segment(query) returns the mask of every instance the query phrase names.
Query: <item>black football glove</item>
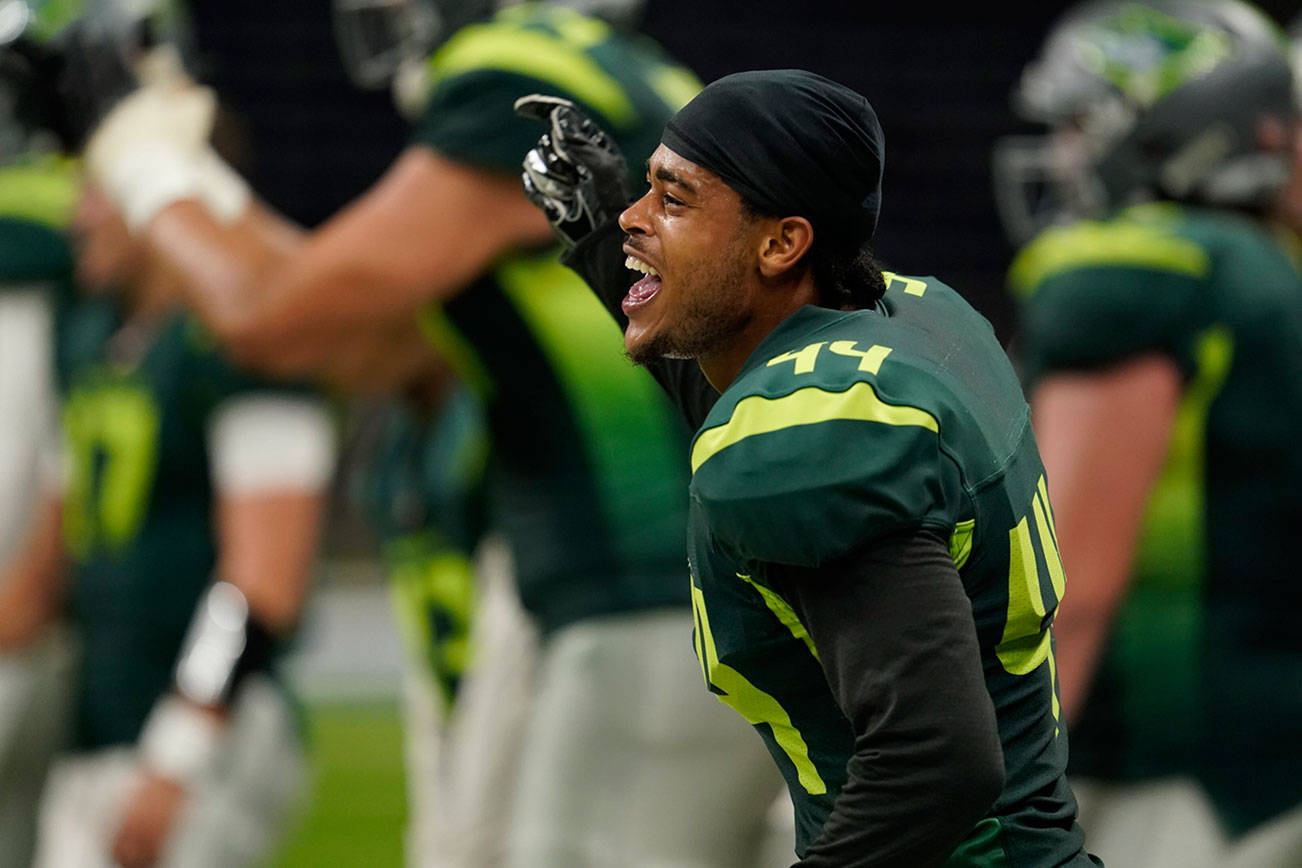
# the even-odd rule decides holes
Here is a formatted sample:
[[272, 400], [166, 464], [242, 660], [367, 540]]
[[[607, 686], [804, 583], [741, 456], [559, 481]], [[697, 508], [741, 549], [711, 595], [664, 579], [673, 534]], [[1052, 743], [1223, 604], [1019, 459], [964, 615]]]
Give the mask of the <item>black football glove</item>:
[[596, 228], [619, 214], [630, 201], [626, 163], [614, 140], [571, 102], [562, 98], [533, 94], [518, 99], [513, 106], [517, 114], [549, 125], [550, 130], [542, 135], [536, 147], [528, 152], [523, 162], [522, 181], [527, 198], [544, 211], [561, 243], [571, 249]]

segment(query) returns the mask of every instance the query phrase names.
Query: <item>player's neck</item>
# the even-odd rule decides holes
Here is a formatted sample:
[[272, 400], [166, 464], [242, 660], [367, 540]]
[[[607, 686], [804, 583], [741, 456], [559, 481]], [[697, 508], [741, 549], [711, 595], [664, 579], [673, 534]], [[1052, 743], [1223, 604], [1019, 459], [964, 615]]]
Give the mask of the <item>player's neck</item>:
[[746, 324], [718, 342], [715, 347], [697, 357], [698, 365], [715, 390], [722, 393], [735, 381], [747, 361], [762, 341], [793, 313], [808, 304], [816, 303], [817, 292], [812, 280], [806, 275], [801, 279], [765, 287]]

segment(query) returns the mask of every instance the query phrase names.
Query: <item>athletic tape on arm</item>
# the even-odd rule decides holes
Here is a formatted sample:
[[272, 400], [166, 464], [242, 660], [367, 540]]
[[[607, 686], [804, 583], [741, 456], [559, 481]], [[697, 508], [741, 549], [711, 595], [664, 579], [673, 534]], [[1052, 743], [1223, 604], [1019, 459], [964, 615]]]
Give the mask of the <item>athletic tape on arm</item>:
[[336, 439], [333, 423], [321, 402], [312, 398], [270, 394], [260, 394], [229, 400], [216, 411], [208, 429], [209, 457], [214, 488], [223, 495], [241, 495], [283, 490], [315, 491], [327, 486], [335, 467]]

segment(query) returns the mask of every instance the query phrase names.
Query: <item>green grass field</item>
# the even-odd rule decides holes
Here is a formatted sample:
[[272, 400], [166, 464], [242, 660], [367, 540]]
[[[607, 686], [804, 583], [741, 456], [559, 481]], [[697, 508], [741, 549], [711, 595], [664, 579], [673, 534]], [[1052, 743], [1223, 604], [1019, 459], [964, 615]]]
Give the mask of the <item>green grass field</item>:
[[402, 840], [406, 808], [401, 722], [396, 705], [357, 706], [333, 705], [308, 706], [306, 714], [314, 784], [312, 797], [279, 858], [272, 864], [277, 868], [397, 868], [402, 865]]

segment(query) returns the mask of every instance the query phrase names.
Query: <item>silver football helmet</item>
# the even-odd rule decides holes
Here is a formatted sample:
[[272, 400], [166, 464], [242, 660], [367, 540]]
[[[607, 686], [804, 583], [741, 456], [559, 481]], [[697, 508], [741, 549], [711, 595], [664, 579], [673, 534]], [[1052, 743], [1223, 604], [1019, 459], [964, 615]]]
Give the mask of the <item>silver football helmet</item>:
[[[1053, 27], [1037, 59], [1026, 68], [1013, 94], [1014, 106], [1024, 118], [1050, 126], [1049, 136], [1000, 141], [993, 156], [997, 204], [1009, 236], [1020, 243], [1046, 225], [1146, 200], [1169, 200], [1249, 210], [1265, 209], [1292, 173], [1291, 142], [1298, 106], [1289, 46], [1279, 26], [1243, 0], [1094, 0], [1074, 8]], [[1278, 134], [1263, 138], [1263, 124], [1274, 124]], [[1281, 133], [1290, 146], [1280, 146]]]

